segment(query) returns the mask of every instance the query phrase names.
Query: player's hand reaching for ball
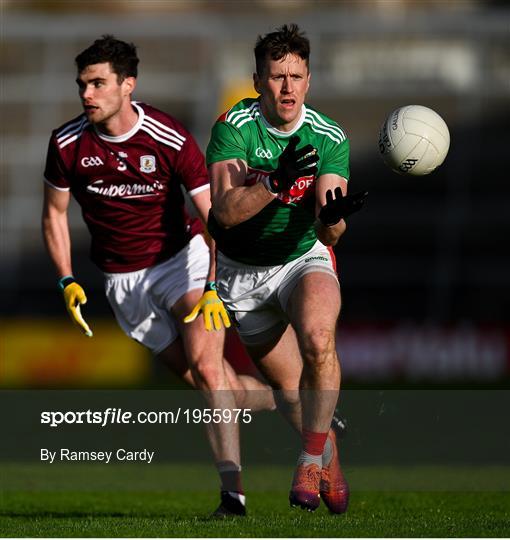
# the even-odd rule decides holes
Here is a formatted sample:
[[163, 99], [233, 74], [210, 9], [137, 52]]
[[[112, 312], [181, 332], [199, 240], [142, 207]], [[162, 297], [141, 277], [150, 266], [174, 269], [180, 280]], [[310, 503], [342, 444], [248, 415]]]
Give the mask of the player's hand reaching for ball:
[[92, 337], [93, 333], [81, 314], [80, 306], [87, 302], [87, 298], [83, 289], [75, 280], [72, 276], [66, 276], [59, 280], [59, 288], [62, 290], [67, 310], [74, 324], [76, 324], [87, 337]]
[[327, 190], [326, 195], [326, 204], [321, 209], [318, 217], [322, 224], [327, 227], [332, 226], [348, 216], [360, 210], [362, 207], [368, 194], [368, 191], [359, 192], [349, 195], [343, 196], [340, 186], [334, 189], [334, 195], [332, 190]]
[[218, 296], [214, 282], [209, 282], [206, 286], [203, 294], [199, 301], [195, 306], [191, 313], [183, 319], [185, 323], [190, 323], [194, 321], [202, 311], [204, 319], [204, 323], [206, 331], [221, 330], [223, 326], [228, 329], [231, 325], [230, 320], [227, 312], [221, 300]]
[[274, 194], [286, 191], [290, 189], [297, 179], [303, 176], [316, 174], [319, 157], [315, 148], [309, 144], [298, 150], [296, 148], [301, 139], [297, 136], [292, 136], [279, 158], [277, 169], [270, 174], [265, 183], [267, 190]]

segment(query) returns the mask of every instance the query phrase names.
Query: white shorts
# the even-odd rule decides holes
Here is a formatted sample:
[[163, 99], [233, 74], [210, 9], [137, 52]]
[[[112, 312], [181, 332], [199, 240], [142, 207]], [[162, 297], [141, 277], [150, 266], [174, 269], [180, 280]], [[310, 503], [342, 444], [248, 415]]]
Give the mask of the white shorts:
[[160, 353], [177, 338], [179, 332], [177, 322], [171, 312], [172, 306], [186, 293], [195, 289], [204, 289], [209, 267], [209, 250], [201, 234], [192, 238], [189, 244], [168, 260], [152, 267], [133, 272], [123, 273], [105, 273], [105, 293], [120, 326], [127, 335], [144, 345], [155, 354]]
[[269, 330], [279, 326], [285, 327], [288, 323], [286, 312], [287, 303], [292, 292], [300, 279], [306, 274], [312, 272], [322, 272], [330, 274], [338, 281], [331, 252], [318, 240], [309, 251], [300, 257], [286, 264], [277, 266], [249, 266], [233, 260], [218, 251], [216, 280], [218, 292], [236, 326], [242, 341], [249, 345], [261, 344], [267, 341]]

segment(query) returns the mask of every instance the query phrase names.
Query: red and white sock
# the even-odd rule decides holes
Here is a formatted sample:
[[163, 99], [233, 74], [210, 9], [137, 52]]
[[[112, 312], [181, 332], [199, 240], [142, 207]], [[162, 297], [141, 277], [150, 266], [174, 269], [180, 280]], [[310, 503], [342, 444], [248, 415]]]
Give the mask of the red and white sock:
[[313, 432], [306, 429], [303, 429], [302, 433], [303, 449], [298, 459], [298, 464], [303, 464], [307, 465], [312, 463], [322, 467], [322, 456], [326, 442], [328, 433]]

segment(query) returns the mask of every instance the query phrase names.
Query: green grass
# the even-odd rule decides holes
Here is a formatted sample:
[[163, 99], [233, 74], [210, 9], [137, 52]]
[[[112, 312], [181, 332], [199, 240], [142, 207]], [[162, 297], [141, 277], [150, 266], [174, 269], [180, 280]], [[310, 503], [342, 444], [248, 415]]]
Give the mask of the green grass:
[[289, 508], [287, 500], [291, 469], [286, 467], [250, 466], [246, 468], [245, 483], [248, 499], [249, 514], [248, 518], [222, 521], [209, 520], [208, 516], [218, 503], [217, 481], [211, 466], [159, 465], [129, 467], [105, 466], [67, 466], [18, 465], [0, 466], [3, 489], [0, 500], [0, 532], [5, 537], [301, 537], [510, 537], [510, 467], [471, 468], [421, 467], [403, 469], [370, 467], [348, 469], [353, 492], [348, 513], [342, 516], [329, 515], [323, 506], [313, 514]]

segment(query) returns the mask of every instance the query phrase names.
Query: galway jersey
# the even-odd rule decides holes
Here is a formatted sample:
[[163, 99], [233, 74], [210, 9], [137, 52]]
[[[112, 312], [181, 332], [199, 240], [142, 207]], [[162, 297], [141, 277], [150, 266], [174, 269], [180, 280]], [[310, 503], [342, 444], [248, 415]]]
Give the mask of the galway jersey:
[[291, 136], [296, 135], [301, 139], [297, 149], [309, 144], [318, 149], [319, 158], [317, 174], [301, 176], [289, 190], [280, 194], [257, 214], [242, 223], [228, 229], [220, 228], [211, 211], [209, 217], [208, 228], [220, 251], [230, 258], [249, 265], [268, 266], [284, 264], [301, 256], [311, 248], [317, 239], [314, 227], [315, 215], [315, 180], [320, 176], [330, 172], [349, 179], [349, 143], [344, 131], [337, 123], [307, 105], [303, 105], [299, 121], [291, 132], [281, 132], [270, 125], [263, 116], [257, 99], [250, 98], [241, 101], [218, 119], [213, 128], [206, 155], [208, 165], [224, 160], [241, 159], [247, 163], [248, 170], [244, 185], [249, 186], [259, 182], [277, 168], [279, 156], [286, 147]]
[[53, 132], [50, 140], [44, 177], [47, 183], [57, 190], [70, 191], [80, 205], [83, 217], [91, 234], [91, 259], [105, 272], [129, 272], [146, 268], [171, 257], [186, 245], [194, 235], [204, 230], [201, 222], [187, 213], [181, 184], [190, 197], [210, 187], [203, 155], [193, 137], [172, 117], [146, 104], [131, 102], [138, 114], [138, 122], [128, 133], [116, 137], [104, 135], [91, 125], [83, 114]]

